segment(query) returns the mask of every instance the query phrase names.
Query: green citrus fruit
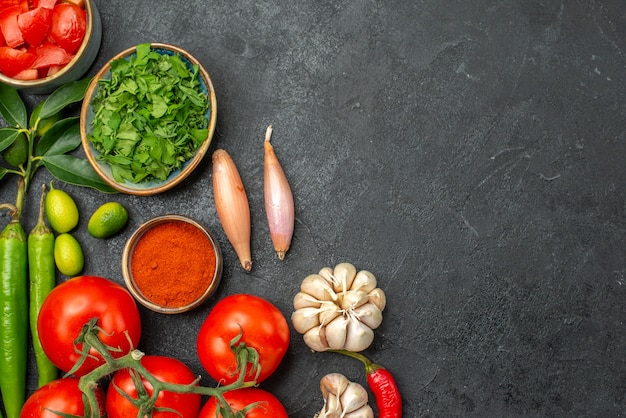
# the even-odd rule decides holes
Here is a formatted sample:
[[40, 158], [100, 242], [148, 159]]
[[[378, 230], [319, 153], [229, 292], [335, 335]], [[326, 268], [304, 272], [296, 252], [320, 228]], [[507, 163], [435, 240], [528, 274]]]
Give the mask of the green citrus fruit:
[[54, 247], [54, 258], [57, 269], [63, 274], [67, 276], [74, 276], [79, 274], [82, 270], [84, 266], [84, 257], [81, 245], [76, 239], [75, 237], [68, 233], [62, 233], [56, 237]]
[[88, 223], [88, 231], [94, 238], [108, 238], [121, 230], [126, 225], [128, 218], [128, 213], [125, 207], [121, 204], [117, 202], [107, 202], [98, 208], [91, 217]]
[[23, 164], [27, 161], [29, 149], [27, 137], [24, 133], [20, 133], [16, 138], [14, 142], [7, 148], [3, 150], [1, 155], [6, 162], [12, 166], [17, 167]]
[[61, 233], [69, 232], [70, 231], [77, 226], [79, 219], [79, 214], [77, 206], [72, 197], [63, 190], [55, 189], [51, 185], [51, 190], [46, 194], [44, 207], [46, 217], [50, 225], [56, 232]]
[[[43, 136], [55, 123], [61, 119], [62, 112], [60, 111], [49, 117], [44, 119], [40, 119], [37, 126], [36, 135], [39, 136]], [[35, 107], [31, 115], [30, 124], [32, 127], [38, 118], [44, 102], [42, 101]]]

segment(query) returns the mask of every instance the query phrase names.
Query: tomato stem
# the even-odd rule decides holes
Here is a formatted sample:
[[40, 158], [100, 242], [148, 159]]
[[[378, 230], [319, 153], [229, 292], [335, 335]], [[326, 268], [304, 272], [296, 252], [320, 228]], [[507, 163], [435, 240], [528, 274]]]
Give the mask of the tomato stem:
[[[86, 323], [76, 343], [82, 343], [81, 358], [70, 372], [78, 369], [87, 356], [91, 356], [89, 352], [91, 348], [95, 349], [106, 362], [80, 378], [79, 387], [87, 399], [85, 417], [99, 418], [99, 408], [95, 390], [98, 386], [99, 381], [119, 370], [127, 369], [138, 377], [135, 382], [138, 392], [142, 393], [143, 380], [153, 387], [153, 392], [151, 396], [142, 396], [137, 402], [137, 409], [148, 412], [160, 410], [155, 404], [160, 392], [165, 391], [180, 393], [193, 393], [215, 397], [226, 413], [225, 417], [236, 417], [235, 413], [231, 409], [224, 397], [224, 393], [236, 389], [257, 386], [256, 378], [251, 381], [245, 381], [248, 365], [255, 369], [260, 367], [254, 353], [248, 347], [232, 346], [237, 360], [237, 367], [238, 377], [236, 381], [227, 385], [215, 387], [207, 387], [199, 385], [200, 377], [190, 384], [179, 384], [160, 381], [154, 376], [142, 365], [141, 360], [144, 355], [140, 350], [134, 349], [122, 356], [116, 358], [110, 350], [117, 350], [101, 342], [98, 335], [97, 317]], [[147, 395], [144, 388], [143, 393]]]

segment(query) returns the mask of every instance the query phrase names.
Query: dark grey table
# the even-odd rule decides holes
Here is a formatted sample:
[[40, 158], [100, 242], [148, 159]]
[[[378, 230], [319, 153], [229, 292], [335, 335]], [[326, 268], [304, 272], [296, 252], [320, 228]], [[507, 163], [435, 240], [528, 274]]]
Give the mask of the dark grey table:
[[[374, 273], [389, 298], [383, 322], [366, 354], [394, 372], [404, 397], [405, 416], [531, 417], [548, 416], [623, 416], [626, 412], [626, 337], [624, 325], [626, 314], [626, 4], [621, 0], [557, 1], [302, 1], [270, 0], [256, 3], [227, 1], [98, 0], [103, 24], [103, 43], [91, 75], [118, 51], [141, 42], [165, 42], [183, 47], [200, 59], [212, 76], [218, 96], [218, 125], [211, 150], [226, 148], [239, 167], [251, 203], [253, 271], [243, 272], [218, 222], [213, 201], [210, 158], [206, 158], [196, 172], [177, 189], [152, 197], [115, 196], [131, 213], [126, 231], [107, 241], [96, 241], [87, 234], [87, 215], [111, 197], [90, 189], [62, 186], [76, 198], [83, 217], [75, 233], [87, 254], [84, 273], [105, 276], [121, 282], [121, 253], [125, 241], [138, 225], [156, 214], [177, 213], [194, 217], [214, 231], [223, 248], [225, 263], [223, 281], [214, 297], [194, 312], [176, 316], [158, 315], [142, 309], [144, 352], [176, 356], [204, 377], [203, 384], [213, 385], [195, 354], [195, 337], [201, 323], [218, 298], [241, 291], [258, 294], [273, 302], [289, 317], [294, 296], [304, 276], [345, 260]], [[365, 384], [361, 364], [334, 354], [312, 354], [294, 331], [289, 351], [278, 372], [261, 386], [277, 395], [292, 417], [310, 417], [323, 406], [318, 384], [324, 374], [337, 371]], [[262, 141], [267, 124], [274, 124], [273, 142], [295, 194], [297, 223], [292, 247], [283, 263], [276, 258], [269, 239], [262, 196]], [[24, 225], [30, 230], [36, 217], [38, 193], [30, 193]], [[0, 201], [13, 200], [14, 182], [0, 182]], [[40, 172], [35, 183], [50, 181], [48, 173]]]

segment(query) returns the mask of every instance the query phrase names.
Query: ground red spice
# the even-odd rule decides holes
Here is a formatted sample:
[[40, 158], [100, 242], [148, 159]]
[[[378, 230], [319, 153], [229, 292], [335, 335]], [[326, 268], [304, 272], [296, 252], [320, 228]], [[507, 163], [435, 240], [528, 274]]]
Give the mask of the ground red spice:
[[131, 258], [131, 273], [140, 292], [153, 303], [167, 307], [180, 307], [190, 304], [202, 295], [206, 290], [214, 276], [216, 268], [215, 250], [209, 238], [199, 229], [193, 225], [183, 221], [168, 221], [155, 226], [143, 234], [135, 246]]

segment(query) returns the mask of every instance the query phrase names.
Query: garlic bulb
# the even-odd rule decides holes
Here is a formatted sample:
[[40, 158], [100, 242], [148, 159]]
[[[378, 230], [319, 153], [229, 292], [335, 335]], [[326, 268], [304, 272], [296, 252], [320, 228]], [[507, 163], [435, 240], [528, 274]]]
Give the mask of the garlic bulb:
[[339, 373], [330, 373], [322, 378], [320, 382], [320, 387], [324, 400], [324, 407], [319, 413], [315, 415], [315, 418], [374, 418], [373, 410], [368, 404], [368, 394], [365, 388], [359, 384], [348, 380], [345, 376]]
[[355, 266], [349, 263], [340, 263], [333, 269], [325, 267], [317, 274], [312, 274], [306, 277], [301, 284], [300, 291], [294, 298], [294, 311], [291, 318], [295, 330], [301, 334], [306, 344], [315, 351], [324, 351], [330, 349], [344, 349], [356, 352], [364, 350], [373, 343], [374, 331], [382, 323], [382, 313], [386, 304], [385, 292], [377, 286], [377, 280], [373, 274], [364, 270], [357, 272]]

